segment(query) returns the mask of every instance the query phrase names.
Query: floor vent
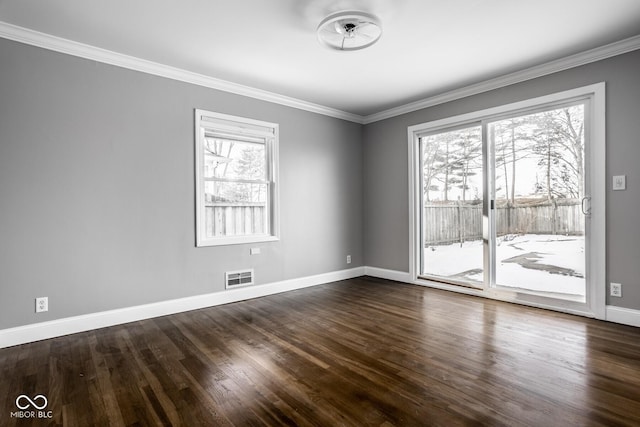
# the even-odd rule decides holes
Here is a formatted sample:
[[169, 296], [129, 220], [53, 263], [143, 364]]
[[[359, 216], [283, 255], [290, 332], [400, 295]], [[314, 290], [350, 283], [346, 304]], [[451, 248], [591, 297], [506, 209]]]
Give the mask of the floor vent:
[[254, 282], [254, 273], [253, 269], [246, 270], [229, 272], [225, 272], [225, 283], [227, 289], [232, 288], [252, 285]]

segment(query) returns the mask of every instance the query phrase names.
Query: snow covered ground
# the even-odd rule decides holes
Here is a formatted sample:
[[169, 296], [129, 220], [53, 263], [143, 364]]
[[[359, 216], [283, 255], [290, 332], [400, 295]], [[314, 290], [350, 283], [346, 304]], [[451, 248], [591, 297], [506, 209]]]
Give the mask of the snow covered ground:
[[[528, 235], [510, 235], [499, 238], [496, 245], [496, 281], [499, 286], [514, 287], [541, 292], [549, 292], [581, 296], [585, 296], [585, 236], [543, 235], [526, 234]], [[481, 240], [464, 242], [461, 248], [459, 243], [441, 246], [432, 246], [425, 248], [425, 274], [482, 282], [483, 245]]]

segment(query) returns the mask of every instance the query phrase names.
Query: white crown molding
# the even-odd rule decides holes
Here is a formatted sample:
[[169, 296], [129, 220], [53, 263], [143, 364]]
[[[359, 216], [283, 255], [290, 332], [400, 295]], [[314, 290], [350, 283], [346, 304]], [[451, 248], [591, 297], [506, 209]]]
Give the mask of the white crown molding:
[[363, 276], [365, 271], [364, 266], [348, 269], [261, 285], [250, 286], [242, 288], [142, 305], [71, 317], [0, 330], [0, 348], [92, 330], [141, 320], [240, 301], [323, 284]]
[[364, 117], [359, 115], [267, 91], [215, 78], [174, 67], [150, 61], [62, 38], [0, 21], [0, 37], [22, 43], [86, 59], [175, 80], [269, 102], [332, 117], [362, 124]]
[[368, 124], [470, 96], [595, 62], [640, 49], [640, 35], [636, 36], [543, 64], [440, 94], [366, 116], [359, 115], [267, 91], [242, 85], [177, 68], [99, 48], [43, 33], [0, 21], [0, 37], [62, 53], [175, 80], [265, 101], [361, 124]]
[[364, 117], [363, 123], [367, 124], [394, 117], [437, 105], [507, 86], [595, 62], [640, 49], [640, 35], [636, 36], [546, 63], [502, 76], [440, 94]]

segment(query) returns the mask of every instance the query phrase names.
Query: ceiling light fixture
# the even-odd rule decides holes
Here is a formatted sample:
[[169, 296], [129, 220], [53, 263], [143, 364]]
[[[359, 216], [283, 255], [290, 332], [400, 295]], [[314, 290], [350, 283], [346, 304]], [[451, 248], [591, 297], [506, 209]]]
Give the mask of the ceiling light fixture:
[[328, 48], [341, 51], [351, 51], [363, 49], [372, 45], [378, 41], [382, 33], [382, 28], [379, 20], [375, 15], [364, 12], [352, 11], [344, 11], [333, 13], [322, 20], [317, 29], [317, 33], [319, 41]]

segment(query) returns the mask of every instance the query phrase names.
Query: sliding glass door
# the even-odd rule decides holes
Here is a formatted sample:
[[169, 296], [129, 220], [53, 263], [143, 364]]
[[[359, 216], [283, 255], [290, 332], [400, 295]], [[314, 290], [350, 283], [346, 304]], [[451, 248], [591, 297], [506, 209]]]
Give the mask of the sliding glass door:
[[604, 127], [594, 125], [594, 112], [603, 112], [603, 94], [594, 94], [601, 86], [586, 87], [594, 92], [568, 91], [565, 98], [561, 94], [410, 127], [412, 181], [412, 273], [418, 282], [499, 298], [525, 302], [583, 313], [604, 309], [604, 293], [598, 281], [604, 282], [604, 207], [604, 187], [597, 182], [604, 176]]

